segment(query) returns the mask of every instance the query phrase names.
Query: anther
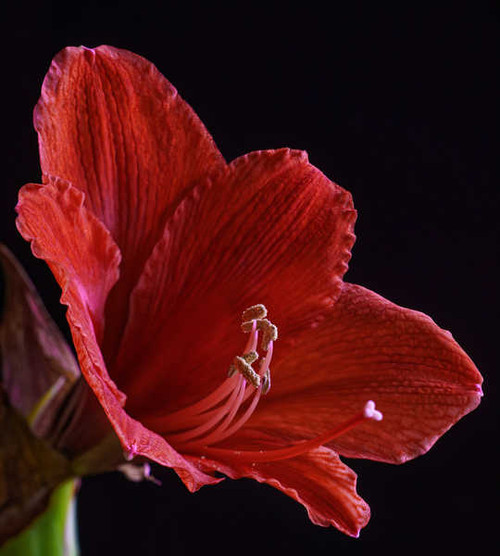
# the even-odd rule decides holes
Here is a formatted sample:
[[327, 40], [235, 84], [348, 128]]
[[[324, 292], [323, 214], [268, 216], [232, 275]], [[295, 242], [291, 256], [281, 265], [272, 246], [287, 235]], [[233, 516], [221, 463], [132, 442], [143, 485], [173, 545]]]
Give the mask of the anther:
[[276, 341], [278, 337], [278, 328], [267, 319], [261, 319], [257, 321], [257, 330], [262, 331], [262, 341], [261, 346], [264, 351], [267, 351], [270, 343]]
[[255, 321], [247, 321], [243, 322], [241, 326], [243, 332], [248, 333], [252, 331], [255, 322], [257, 329], [262, 332], [262, 341], [261, 346], [266, 352], [271, 341], [276, 341], [278, 337], [278, 328], [267, 319], [258, 319]]
[[251, 365], [247, 363], [243, 357], [236, 356], [233, 362], [234, 366], [239, 373], [244, 377], [246, 381], [257, 389], [260, 385], [261, 380], [259, 375], [255, 372]]
[[250, 365], [255, 362], [258, 358], [258, 353], [255, 351], [251, 351], [247, 353], [246, 353], [241, 356], [245, 361], [247, 363]]
[[262, 394], [264, 395], [268, 393], [270, 389], [271, 385], [270, 369], [267, 369], [262, 378]]
[[265, 318], [267, 315], [267, 310], [265, 306], [261, 304], [257, 304], [248, 308], [243, 312], [242, 317], [242, 322], [250, 321]]
[[253, 320], [249, 320], [251, 321], [246, 321], [242, 323], [241, 328], [244, 333], [249, 333], [252, 331], [254, 324], [255, 321]]
[[[250, 352], [243, 354], [241, 357], [248, 365], [252, 365], [258, 358], [258, 353], [255, 351], [250, 351]], [[235, 375], [238, 371], [235, 364], [231, 364], [228, 371], [228, 377], [231, 377]]]

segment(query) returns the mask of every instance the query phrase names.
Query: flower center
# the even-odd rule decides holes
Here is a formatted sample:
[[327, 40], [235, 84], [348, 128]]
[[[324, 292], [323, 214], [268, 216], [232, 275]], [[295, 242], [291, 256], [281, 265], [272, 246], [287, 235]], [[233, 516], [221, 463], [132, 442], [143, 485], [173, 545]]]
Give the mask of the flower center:
[[[187, 407], [159, 418], [157, 424], [155, 418], [149, 418], [147, 425], [160, 433], [180, 452], [199, 452], [203, 448], [219, 442], [231, 436], [245, 424], [253, 413], [262, 395], [266, 395], [271, 386], [270, 371], [274, 343], [277, 339], [277, 327], [267, 319], [267, 309], [262, 305], [254, 305], [243, 312], [241, 329], [250, 335], [242, 354], [236, 356], [230, 366], [226, 380], [205, 398]], [[266, 354], [261, 358], [257, 370], [252, 366], [260, 360], [257, 348], [260, 337], [260, 347]]]
[[[381, 421], [383, 417], [382, 413], [376, 409], [373, 401], [367, 401], [362, 410], [350, 419], [326, 432], [308, 440], [299, 441], [287, 447], [267, 450], [243, 451], [214, 446], [237, 432], [251, 417], [261, 397], [269, 392], [271, 386], [270, 365], [273, 354], [273, 347], [278, 335], [277, 327], [267, 319], [267, 310], [264, 305], [258, 304], [243, 311], [241, 329], [250, 336], [242, 354], [236, 356], [230, 366], [226, 380], [206, 397], [189, 406], [159, 418], [150, 418], [146, 424], [164, 436], [179, 452], [249, 463], [276, 461], [294, 457], [319, 447], [344, 434], [367, 420]], [[257, 348], [260, 337], [260, 348], [265, 352], [256, 371], [253, 366], [260, 360]]]

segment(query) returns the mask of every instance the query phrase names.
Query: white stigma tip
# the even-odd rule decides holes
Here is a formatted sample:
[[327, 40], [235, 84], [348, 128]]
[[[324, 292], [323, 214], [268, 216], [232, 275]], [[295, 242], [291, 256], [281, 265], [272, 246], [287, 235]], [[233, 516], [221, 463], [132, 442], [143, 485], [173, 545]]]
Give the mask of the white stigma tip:
[[363, 412], [365, 418], [370, 419], [377, 421], [381, 421], [383, 418], [383, 414], [375, 408], [375, 402], [371, 400], [369, 400], [365, 405]]

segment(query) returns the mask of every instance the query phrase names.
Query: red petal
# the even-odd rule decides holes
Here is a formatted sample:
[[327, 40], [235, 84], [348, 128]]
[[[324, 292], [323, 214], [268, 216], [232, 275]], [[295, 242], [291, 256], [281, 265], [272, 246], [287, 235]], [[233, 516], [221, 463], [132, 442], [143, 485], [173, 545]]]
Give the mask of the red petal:
[[133, 53], [108, 46], [93, 49], [68, 47], [56, 56], [44, 81], [41, 98], [35, 110], [35, 125], [39, 134], [41, 163], [44, 174], [58, 176], [69, 181], [86, 194], [86, 204], [110, 231], [126, 259], [132, 254], [140, 256], [147, 245], [151, 248], [163, 228], [162, 223], [171, 205], [191, 185], [195, 183], [211, 169], [223, 163], [221, 156], [207, 131], [189, 106], [180, 98], [175, 89], [150, 62]]
[[119, 277], [120, 252], [106, 229], [84, 205], [84, 195], [65, 181], [58, 179], [51, 179], [47, 185], [28, 184], [21, 189], [19, 196], [17, 226], [24, 238], [31, 241], [34, 254], [48, 263], [63, 292], [62, 302], [69, 305], [74, 297], [83, 300], [98, 341], [102, 338], [104, 322], [104, 306], [109, 292]]
[[189, 488], [195, 489], [202, 485], [217, 481], [192, 466], [162, 439], [128, 416], [123, 409], [124, 397], [109, 377], [98, 343], [103, 327], [103, 308], [109, 291], [117, 280], [120, 254], [108, 231], [83, 204], [83, 194], [67, 183], [57, 180], [44, 186], [31, 184], [22, 188], [18, 207], [19, 217], [17, 222], [19, 230], [25, 239], [31, 241], [33, 253], [47, 262], [62, 289], [61, 302], [68, 306], [67, 315], [82, 372], [101, 404], [123, 445], [133, 455], [143, 455], [153, 460], [176, 469]]
[[[341, 295], [330, 315], [318, 328], [307, 332], [295, 351], [281, 354], [273, 368], [273, 385], [269, 394], [262, 399], [247, 428], [264, 431], [283, 438], [285, 443], [302, 438], [310, 438], [333, 428], [360, 412], [366, 401], [373, 400], [384, 416], [382, 422], [367, 422], [331, 442], [331, 446], [342, 455], [367, 458], [395, 463], [405, 461], [427, 451], [441, 435], [463, 416], [475, 408], [480, 400], [482, 378], [470, 359], [453, 339], [450, 333], [442, 330], [427, 315], [400, 307], [360, 286], [345, 284]], [[236, 446], [239, 438], [233, 437], [230, 446]]]
[[123, 254], [119, 294], [114, 294], [112, 311], [116, 329], [120, 319], [125, 318], [129, 293], [154, 245], [161, 235], [166, 217], [187, 189], [201, 180], [208, 172], [225, 164], [211, 137], [190, 107], [180, 98], [175, 89], [150, 62], [133, 53], [107, 46], [93, 49], [68, 47], [56, 56], [44, 81], [41, 98], [35, 110], [35, 126], [39, 134], [40, 157], [44, 176], [57, 176], [66, 180], [85, 193], [85, 205], [105, 224]]
[[361, 529], [368, 523], [370, 516], [369, 506], [356, 492], [356, 474], [348, 467], [341, 462], [337, 454], [329, 449], [322, 447], [296, 458], [277, 462], [242, 465], [222, 464], [207, 460], [201, 460], [202, 465], [210, 470], [215, 470], [235, 479], [245, 477], [254, 479], [262, 483], [266, 483], [280, 490], [303, 505], [306, 509], [311, 520], [314, 524], [326, 527], [332, 526], [349, 535], [358, 537]]
[[316, 322], [338, 296], [354, 238], [352, 231], [355, 215], [349, 194], [333, 183], [309, 163], [305, 153], [284, 149], [279, 151], [263, 151], [244, 156], [231, 164], [227, 173], [220, 175], [209, 190], [196, 191], [182, 203], [168, 224], [162, 240], [156, 247], [133, 294], [130, 317], [116, 371], [135, 414], [144, 416], [144, 410], [164, 412], [196, 399], [222, 382], [235, 355], [241, 353], [247, 338], [240, 329], [242, 311], [253, 304], [263, 303], [268, 307], [272, 321], [278, 325], [282, 337], [292, 339], [298, 332]]

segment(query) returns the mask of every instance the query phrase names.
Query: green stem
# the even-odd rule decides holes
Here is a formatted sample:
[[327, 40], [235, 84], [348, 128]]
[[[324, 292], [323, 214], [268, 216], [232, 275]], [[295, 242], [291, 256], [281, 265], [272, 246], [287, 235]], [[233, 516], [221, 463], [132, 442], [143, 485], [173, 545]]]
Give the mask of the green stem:
[[77, 538], [76, 509], [76, 488], [79, 480], [70, 480], [57, 487], [52, 495], [47, 509], [31, 523], [31, 525], [0, 548], [0, 556], [78, 556], [79, 552]]

